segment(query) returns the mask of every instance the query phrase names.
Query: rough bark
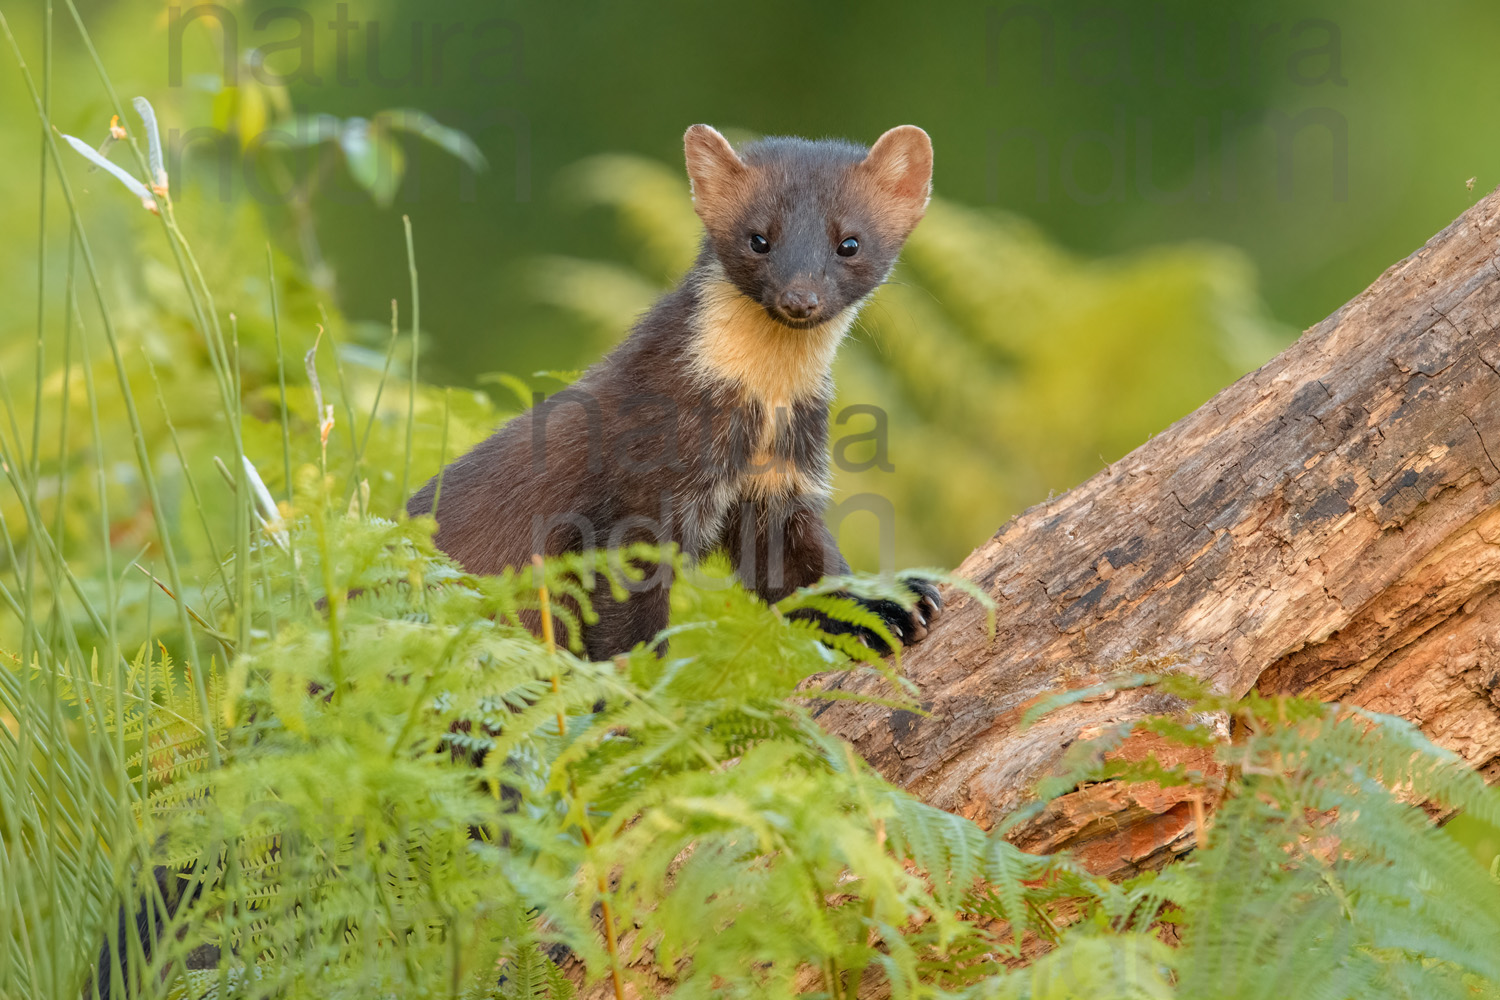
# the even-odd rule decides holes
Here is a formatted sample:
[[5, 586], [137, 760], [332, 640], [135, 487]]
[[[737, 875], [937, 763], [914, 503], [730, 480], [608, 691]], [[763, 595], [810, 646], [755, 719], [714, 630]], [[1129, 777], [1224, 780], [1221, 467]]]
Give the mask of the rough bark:
[[[988, 639], [981, 605], [958, 594], [926, 640], [908, 651], [902, 664], [928, 716], [840, 700], [819, 716], [890, 779], [937, 805], [989, 826], [1023, 803], [1036, 781], [1054, 769], [1068, 744], [1099, 729], [1149, 713], [1159, 703], [1150, 692], [1127, 692], [1070, 707], [1023, 731], [1017, 723], [1038, 697], [1169, 663], [1237, 695], [1256, 688], [1336, 699], [1407, 717], [1492, 778], [1500, 775], [1500, 314], [1500, 197], [1490, 195], [1277, 357], [1079, 487], [1016, 516], [957, 569], [998, 602], [998, 635]], [[1195, 809], [1186, 789], [1128, 788], [1106, 783], [1064, 797], [1012, 837], [1031, 850], [1074, 849], [1095, 870], [1117, 875], [1161, 863], [1192, 845]]]
[[[1124, 691], [1075, 704], [1023, 731], [1020, 717], [1040, 698], [1120, 674], [1166, 668], [1198, 674], [1226, 692], [1289, 692], [1335, 699], [1406, 717], [1494, 781], [1500, 775], [1500, 215], [1497, 190], [1277, 357], [1085, 483], [1014, 518], [957, 569], [998, 603], [998, 632], [991, 640], [979, 602], [950, 591], [947, 610], [922, 642], [906, 651], [901, 670], [917, 686], [926, 715], [845, 701], [823, 703], [818, 718], [897, 784], [988, 827], [1020, 805], [1074, 741], [1168, 706], [1149, 691]], [[1189, 789], [1104, 782], [1064, 796], [1010, 837], [1027, 850], [1071, 849], [1093, 871], [1117, 877], [1164, 864], [1193, 845], [1197, 823], [1214, 806]], [[1211, 772], [1215, 765], [1204, 751], [1182, 751], [1142, 736], [1120, 751]], [[844, 689], [877, 692], [880, 681], [844, 677]], [[652, 993], [670, 993], [671, 984], [640, 965]], [[587, 996], [611, 996], [601, 982]]]

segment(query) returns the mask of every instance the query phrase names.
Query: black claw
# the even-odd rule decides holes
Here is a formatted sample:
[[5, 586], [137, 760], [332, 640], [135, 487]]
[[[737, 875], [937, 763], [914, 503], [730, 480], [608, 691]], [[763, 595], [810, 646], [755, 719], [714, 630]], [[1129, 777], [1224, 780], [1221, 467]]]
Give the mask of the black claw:
[[[911, 645], [923, 638], [943, 605], [936, 589], [930, 582], [920, 579], [908, 579], [903, 582], [915, 599], [909, 607], [893, 600], [855, 598], [851, 595], [843, 595], [858, 601], [867, 610], [878, 617], [895, 642], [895, 648]], [[885, 636], [872, 629], [853, 625], [833, 617], [810, 612], [806, 615], [817, 620], [824, 631], [835, 634], [846, 634], [883, 657], [896, 651]]]
[[919, 623], [922, 628], [929, 628], [941, 610], [943, 602], [941, 596], [934, 585], [928, 581], [918, 578], [910, 578], [905, 581], [907, 586], [918, 599], [909, 615], [912, 620]]

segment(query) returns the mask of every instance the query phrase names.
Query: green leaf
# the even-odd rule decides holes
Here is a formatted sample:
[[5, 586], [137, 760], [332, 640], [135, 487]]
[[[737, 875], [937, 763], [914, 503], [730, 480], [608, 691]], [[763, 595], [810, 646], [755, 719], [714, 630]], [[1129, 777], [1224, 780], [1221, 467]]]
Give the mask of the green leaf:
[[441, 124], [425, 112], [408, 108], [397, 108], [380, 111], [373, 117], [377, 125], [417, 136], [437, 146], [458, 159], [476, 172], [487, 169], [487, 161], [475, 142], [463, 131]]
[[277, 127], [284, 137], [283, 142], [290, 148], [303, 148], [318, 145], [327, 142], [339, 143], [345, 125], [338, 117], [324, 113], [295, 115], [278, 120]]
[[339, 133], [339, 143], [351, 176], [359, 186], [368, 191], [379, 206], [386, 207], [392, 202], [404, 172], [404, 153], [385, 128], [380, 123], [357, 117], [346, 119]]

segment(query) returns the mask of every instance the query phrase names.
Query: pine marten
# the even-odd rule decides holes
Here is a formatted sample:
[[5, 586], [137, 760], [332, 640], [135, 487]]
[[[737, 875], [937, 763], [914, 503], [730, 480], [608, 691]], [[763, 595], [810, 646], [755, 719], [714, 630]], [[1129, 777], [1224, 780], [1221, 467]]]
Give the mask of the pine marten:
[[[486, 574], [529, 564], [532, 556], [615, 548], [635, 542], [672, 543], [691, 561], [725, 550], [743, 584], [770, 603], [848, 567], [822, 517], [830, 493], [827, 451], [832, 359], [860, 309], [886, 277], [929, 201], [933, 150], [926, 132], [910, 124], [889, 130], [869, 149], [847, 142], [768, 137], [737, 150], [713, 127], [699, 124], [685, 133], [685, 153], [694, 206], [706, 232], [693, 268], [639, 320], [626, 340], [569, 387], [510, 421], [411, 496], [406, 508], [412, 516], [436, 513], [436, 544], [470, 572]], [[593, 596], [597, 622], [583, 627], [583, 646], [599, 660], [652, 640], [667, 624], [671, 566], [653, 566], [651, 575], [619, 603], [601, 586]], [[916, 604], [910, 611], [894, 601], [863, 601], [906, 644], [921, 636], [940, 606], [935, 588], [923, 581], [909, 581]], [[824, 620], [824, 629], [851, 632], [884, 653], [886, 645], [874, 632]]]

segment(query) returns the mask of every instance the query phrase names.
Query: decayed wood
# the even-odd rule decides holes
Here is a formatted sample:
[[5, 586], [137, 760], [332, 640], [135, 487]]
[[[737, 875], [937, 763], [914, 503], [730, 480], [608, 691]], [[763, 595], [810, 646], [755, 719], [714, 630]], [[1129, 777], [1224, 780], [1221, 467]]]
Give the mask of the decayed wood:
[[[825, 706], [819, 718], [887, 776], [932, 803], [990, 825], [1018, 806], [1074, 740], [1161, 707], [1159, 696], [1139, 690], [1072, 706], [1023, 731], [1018, 724], [1025, 709], [1046, 694], [1166, 663], [1208, 679], [1227, 693], [1261, 690], [1307, 693], [1405, 716], [1492, 778], [1500, 776], [1500, 328], [1500, 196], [1493, 193], [1273, 360], [1081, 486], [1018, 515], [957, 569], [998, 601], [998, 636], [988, 639], [979, 603], [958, 594], [926, 640], [906, 652], [902, 669], [918, 688], [926, 716], [842, 700]], [[1075, 849], [1094, 870], [1117, 875], [1161, 863], [1192, 845], [1195, 807], [1187, 789], [1128, 788], [1106, 783], [1064, 797], [1012, 837], [1029, 850]], [[862, 678], [847, 687], [874, 691], [877, 684]]]

